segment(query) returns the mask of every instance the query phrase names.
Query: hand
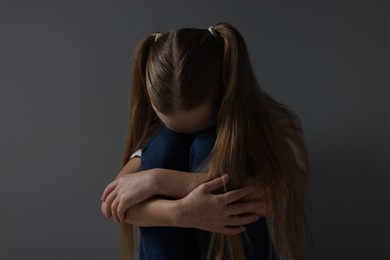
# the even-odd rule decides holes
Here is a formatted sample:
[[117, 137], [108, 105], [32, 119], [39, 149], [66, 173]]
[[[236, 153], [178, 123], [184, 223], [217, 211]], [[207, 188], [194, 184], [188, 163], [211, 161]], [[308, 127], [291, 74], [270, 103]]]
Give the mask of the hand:
[[229, 176], [226, 174], [223, 176], [202, 184], [195, 189], [187, 196], [179, 201], [182, 213], [178, 221], [180, 221], [179, 226], [192, 227], [213, 232], [229, 235], [235, 235], [245, 231], [245, 225], [256, 221], [261, 217], [257, 214], [250, 213], [264, 206], [265, 202], [261, 200], [242, 202], [241, 200], [255, 191], [254, 186], [248, 186], [221, 194], [213, 194], [212, 192], [222, 188], [229, 180]]
[[152, 174], [148, 171], [144, 171], [138, 173], [132, 174], [128, 174], [124, 175], [110, 183], [105, 189], [101, 198], [102, 202], [102, 206], [101, 208], [104, 215], [108, 218], [112, 217], [118, 222], [123, 222], [125, 219], [125, 213], [127, 209], [136, 204], [154, 195], [153, 190]]

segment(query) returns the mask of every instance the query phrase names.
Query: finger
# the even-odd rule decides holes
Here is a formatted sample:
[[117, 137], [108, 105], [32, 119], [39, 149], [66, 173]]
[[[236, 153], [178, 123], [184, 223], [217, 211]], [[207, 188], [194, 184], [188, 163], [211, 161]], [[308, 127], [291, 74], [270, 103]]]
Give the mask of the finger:
[[117, 209], [118, 215], [120, 222], [124, 222], [125, 220], [126, 215], [126, 211], [127, 209], [122, 201], [119, 204]]
[[117, 196], [116, 198], [113, 202], [111, 206], [111, 212], [114, 220], [118, 223], [120, 222], [119, 217], [117, 211], [118, 206], [119, 202], [119, 198]]
[[273, 212], [273, 206], [272, 201], [266, 201], [262, 207], [257, 208], [255, 213], [260, 215], [263, 216], [268, 216], [272, 214]]
[[266, 209], [265, 216], [267, 216], [273, 213], [273, 204], [274, 203], [270, 202], [266, 205]]
[[255, 190], [254, 187], [251, 186], [247, 186], [245, 187], [230, 191], [224, 194], [219, 195], [223, 197], [224, 197], [225, 200], [227, 204], [229, 204], [241, 199], [253, 192]]
[[105, 201], [108, 195], [116, 188], [117, 182], [116, 180], [112, 182], [108, 185], [107, 186], [104, 191], [101, 198], [101, 201]]
[[205, 193], [209, 193], [225, 186], [226, 184], [230, 179], [228, 174], [224, 174], [223, 176], [216, 178], [208, 182], [202, 184], [201, 186], [203, 186], [203, 190]]
[[259, 221], [260, 216], [256, 214], [244, 214], [246, 215], [234, 216], [229, 217], [229, 218], [226, 223], [227, 226], [232, 226], [236, 227], [237, 226], [241, 226], [249, 224], [257, 221], [258, 219]]
[[102, 202], [101, 206], [101, 210], [102, 212], [105, 216], [106, 217], [107, 217], [106, 214], [107, 203], [106, 202]]
[[272, 211], [272, 208], [266, 206], [262, 208], [256, 210], [255, 213], [261, 216], [265, 217], [271, 215]]
[[117, 194], [116, 190], [115, 190], [111, 192], [107, 197], [105, 201], [107, 205], [106, 210], [106, 216], [107, 218], [111, 217], [111, 206], [113, 202], [117, 196]]
[[243, 202], [242, 202], [231, 204], [228, 207], [228, 212], [230, 216], [243, 214], [248, 213], [256, 209], [258, 209], [264, 207], [264, 209], [266, 204], [264, 201], [260, 200], [261, 201]]

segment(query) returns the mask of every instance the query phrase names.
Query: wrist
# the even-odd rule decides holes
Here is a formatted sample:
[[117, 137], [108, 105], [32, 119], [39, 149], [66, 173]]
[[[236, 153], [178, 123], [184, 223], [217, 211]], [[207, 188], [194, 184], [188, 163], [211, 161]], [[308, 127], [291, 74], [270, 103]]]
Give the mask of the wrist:
[[155, 168], [148, 171], [150, 175], [150, 181], [151, 185], [150, 187], [154, 194], [155, 195], [159, 195], [174, 198], [179, 198], [183, 197], [176, 194], [181, 193], [180, 191], [181, 187], [180, 184], [176, 183], [177, 179], [178, 178], [175, 178], [177, 173], [173, 173], [166, 169], [159, 168]]
[[161, 174], [162, 169], [160, 169], [154, 168], [156, 169], [151, 169], [147, 171], [146, 171], [148, 175], [149, 188], [151, 193], [153, 193], [150, 195], [164, 195], [162, 191], [163, 191], [164, 187], [163, 188], [163, 183], [161, 180], [162, 175]]
[[186, 203], [185, 199], [180, 199], [178, 200], [174, 200], [172, 211], [172, 221], [173, 221], [172, 225], [176, 227], [189, 228], [191, 228], [191, 225], [189, 225], [190, 222], [188, 218]]

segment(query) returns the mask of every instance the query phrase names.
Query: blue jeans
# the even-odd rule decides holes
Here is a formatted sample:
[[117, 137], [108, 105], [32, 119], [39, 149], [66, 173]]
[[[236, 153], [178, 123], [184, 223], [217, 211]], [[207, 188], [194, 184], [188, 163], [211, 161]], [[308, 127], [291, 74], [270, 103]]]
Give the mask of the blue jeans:
[[[194, 172], [208, 156], [214, 145], [216, 137], [215, 128], [207, 129], [195, 135], [182, 134], [174, 132], [165, 128], [155, 134], [144, 148], [142, 153], [140, 170], [144, 170], [156, 168], [163, 168], [181, 171]], [[165, 227], [140, 227], [140, 260], [176, 260], [207, 259], [208, 250], [211, 234], [205, 231], [189, 228]], [[264, 217], [258, 221], [247, 225], [247, 230], [242, 236], [243, 246], [247, 255], [246, 259], [261, 260], [269, 259], [270, 246], [267, 227]]]

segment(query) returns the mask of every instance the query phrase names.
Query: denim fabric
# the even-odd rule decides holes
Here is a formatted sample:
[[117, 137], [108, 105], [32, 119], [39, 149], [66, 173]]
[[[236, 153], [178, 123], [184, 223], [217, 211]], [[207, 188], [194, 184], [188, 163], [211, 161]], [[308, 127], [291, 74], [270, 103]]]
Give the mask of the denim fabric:
[[[144, 148], [142, 152], [140, 171], [155, 168], [163, 168], [182, 171], [196, 172], [197, 169], [207, 157], [211, 151], [214, 145], [216, 137], [215, 128], [208, 129], [194, 135], [182, 134], [177, 133], [165, 128], [155, 134]], [[203, 260], [207, 259], [208, 249], [210, 241], [210, 233], [205, 231], [187, 228], [165, 227], [140, 227], [140, 260], [184, 260], [199, 259]], [[264, 217], [258, 221], [247, 225], [247, 231], [242, 234], [242, 238], [244, 249], [247, 255], [246, 259], [256, 260], [269, 259], [269, 242], [267, 226]]]

